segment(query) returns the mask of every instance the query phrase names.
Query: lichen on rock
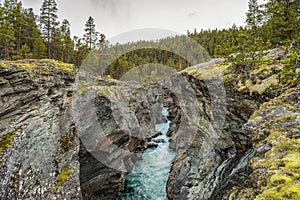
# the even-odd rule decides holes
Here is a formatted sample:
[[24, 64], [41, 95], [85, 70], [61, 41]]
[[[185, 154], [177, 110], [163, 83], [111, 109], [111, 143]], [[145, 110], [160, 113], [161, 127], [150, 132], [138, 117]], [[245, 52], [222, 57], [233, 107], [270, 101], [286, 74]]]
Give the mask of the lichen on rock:
[[[250, 119], [246, 126], [247, 129], [252, 132], [255, 139], [255, 146], [256, 154], [250, 162], [253, 170], [252, 177], [252, 183], [258, 182], [256, 191], [257, 195], [256, 200], [267, 199], [299, 199], [300, 197], [299, 189], [300, 173], [300, 139], [299, 130], [300, 120], [299, 87], [295, 87], [295, 88], [288, 90], [280, 96], [264, 104]], [[258, 117], [260, 118], [259, 122], [255, 119]], [[269, 146], [268, 148], [264, 148], [264, 146]], [[264, 152], [260, 150], [265, 149]]]

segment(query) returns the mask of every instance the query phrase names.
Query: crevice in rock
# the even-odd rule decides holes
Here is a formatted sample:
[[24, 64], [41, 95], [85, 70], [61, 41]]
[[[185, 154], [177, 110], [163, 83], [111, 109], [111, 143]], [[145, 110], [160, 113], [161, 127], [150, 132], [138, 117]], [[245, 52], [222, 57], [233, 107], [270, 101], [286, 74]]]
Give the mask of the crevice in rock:
[[[132, 95], [129, 100], [129, 107], [124, 109], [128, 109], [129, 114], [131, 113], [136, 121], [129, 121], [124, 114], [118, 116], [118, 111], [114, 106], [113, 100], [106, 98], [105, 94], [99, 93], [94, 100], [96, 109], [97, 122], [103, 130], [106, 139], [107, 139], [116, 147], [135, 154], [135, 156], [128, 158], [116, 157], [116, 159], [123, 159], [122, 163], [127, 166], [130, 172], [132, 167], [137, 161], [141, 159], [143, 152], [151, 145], [149, 141], [162, 133], [155, 131], [155, 124], [161, 123], [167, 121], [161, 114], [162, 107], [167, 106], [170, 114], [169, 119], [172, 121], [169, 136], [176, 132], [176, 127], [180, 122], [180, 109], [174, 102], [175, 96], [171, 92], [156, 85], [152, 85], [147, 88], [142, 87], [129, 90], [140, 95]], [[80, 168], [80, 182], [83, 199], [117, 199], [120, 192], [124, 190], [126, 173], [114, 169], [99, 161], [94, 157], [95, 149], [94, 152], [87, 152], [84, 142], [81, 142], [79, 154]], [[125, 120], [128, 127], [131, 127], [130, 131], [121, 128], [116, 121], [117, 119], [119, 123]], [[101, 152], [101, 145], [99, 150]], [[112, 156], [107, 154], [108, 157]]]

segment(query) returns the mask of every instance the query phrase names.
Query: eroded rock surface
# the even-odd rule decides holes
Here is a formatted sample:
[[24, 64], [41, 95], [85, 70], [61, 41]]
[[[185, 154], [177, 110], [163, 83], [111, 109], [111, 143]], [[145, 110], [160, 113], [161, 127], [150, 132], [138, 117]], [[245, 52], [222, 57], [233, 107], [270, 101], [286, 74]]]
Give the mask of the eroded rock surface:
[[[169, 199], [191, 199], [212, 200], [228, 198], [229, 199], [253, 199], [257, 196], [258, 199], [272, 199], [271, 196], [277, 195], [275, 191], [286, 183], [286, 185], [293, 183], [292, 189], [283, 188], [281, 195], [289, 195], [294, 198], [299, 195], [296, 191], [299, 186], [297, 177], [287, 177], [288, 172], [273, 172], [271, 162], [280, 162], [280, 157], [271, 158], [267, 156], [273, 153], [265, 153], [273, 150], [273, 143], [262, 140], [258, 144], [255, 138], [262, 134], [264, 123], [256, 124], [252, 127], [253, 123], [248, 121], [252, 114], [265, 102], [272, 104], [270, 100], [282, 93], [291, 86], [280, 84], [276, 71], [280, 70], [281, 66], [277, 64], [265, 64], [257, 66], [245, 74], [235, 74], [231, 72], [227, 65], [221, 64], [216, 66], [209, 66], [191, 70], [184, 73], [196, 92], [200, 110], [198, 133], [194, 136], [193, 141], [186, 151], [178, 155], [173, 164], [168, 181], [167, 190]], [[262, 110], [260, 115], [264, 122], [269, 124], [270, 128], [277, 125], [281, 125], [285, 131], [293, 126], [293, 132], [287, 142], [294, 142], [293, 152], [298, 151], [295, 147], [298, 143], [291, 138], [292, 136], [297, 138], [297, 132], [299, 132], [299, 122], [296, 101], [299, 101], [296, 92], [285, 94], [294, 100], [292, 106], [286, 105], [286, 109], [274, 104], [277, 114], [270, 108]], [[226, 94], [225, 98], [226, 106], [226, 110], [223, 110], [222, 106], [213, 106], [212, 101], [222, 101], [217, 94], [222, 86], [218, 87], [218, 80], [221, 80], [225, 87]], [[274, 178], [266, 189], [263, 181], [264, 172], [282, 176], [274, 189]], [[276, 118], [280, 115], [289, 115], [283, 118], [293, 118], [284, 123], [272, 123], [272, 118]], [[278, 154], [284, 156], [295, 158], [293, 165], [299, 162], [299, 158], [295, 154], [290, 155], [286, 152]], [[273, 137], [282, 137], [287, 138], [286, 134], [277, 132]], [[260, 163], [263, 161], [271, 166], [257, 164], [261, 166], [257, 169], [253, 163]], [[223, 120], [222, 129], [216, 125]], [[251, 176], [253, 176], [251, 182], [252, 186], [247, 185]], [[258, 155], [263, 157], [258, 161]], [[257, 180], [257, 173], [261, 173]], [[298, 172], [293, 171], [297, 176]], [[279, 163], [276, 167], [280, 167]], [[253, 118], [258, 114], [256, 113]]]
[[79, 148], [79, 142], [72, 117], [72, 99], [74, 76], [74, 66], [50, 60], [25, 60], [27, 61], [9, 62], [0, 62], [0, 97], [1, 95], [0, 107], [0, 198], [4, 200], [19, 199], [80, 199], [79, 166], [77, 155]]
[[300, 172], [300, 116], [300, 88], [296, 87], [288, 90], [277, 98], [265, 103], [252, 115], [250, 119], [244, 127], [244, 131], [253, 136], [254, 145], [254, 153], [249, 163], [252, 170], [250, 176], [240, 176], [242, 183], [238, 186], [233, 187], [231, 191], [227, 194], [226, 199], [272, 199], [276, 198], [283, 199], [299, 199], [300, 195], [300, 186], [299, 182]]

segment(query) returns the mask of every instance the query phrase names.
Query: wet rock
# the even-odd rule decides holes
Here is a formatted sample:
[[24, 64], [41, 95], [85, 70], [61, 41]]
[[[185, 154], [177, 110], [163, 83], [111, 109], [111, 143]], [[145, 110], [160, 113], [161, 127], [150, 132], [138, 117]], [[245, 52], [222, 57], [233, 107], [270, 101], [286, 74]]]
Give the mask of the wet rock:
[[152, 141], [156, 143], [165, 143], [165, 140], [163, 139], [153, 139]]
[[124, 188], [125, 180], [124, 173], [121, 172], [115, 169], [110, 168], [98, 160], [91, 154], [87, 151], [80, 159], [80, 181], [83, 199], [118, 199], [118, 191], [122, 191]]
[[159, 131], [154, 134], [153, 135], [151, 138], [151, 139], [161, 135], [163, 134]]
[[[77, 115], [75, 117], [80, 129], [82, 144], [87, 150], [81, 150], [80, 161], [82, 167], [81, 180], [83, 199], [115, 199], [124, 188], [126, 174], [132, 170], [134, 165], [142, 158], [143, 151], [147, 148], [155, 148], [159, 145], [154, 142], [149, 142], [152, 138], [156, 137], [162, 133], [155, 130], [155, 125], [164, 122], [166, 119], [162, 116], [163, 100], [165, 89], [158, 85], [152, 85], [141, 87], [137, 85], [114, 81], [113, 84], [108, 80], [101, 80], [101, 84], [98, 89], [94, 97], [90, 94], [88, 89], [83, 93], [75, 98]], [[90, 106], [95, 99], [95, 106]], [[90, 161], [92, 155], [96, 160]], [[93, 169], [91, 175], [89, 169]], [[96, 117], [92, 115], [96, 112]], [[83, 120], [81, 116], [86, 116]]]
[[154, 148], [158, 147], [158, 144], [153, 142], [148, 142], [147, 144], [147, 148]]

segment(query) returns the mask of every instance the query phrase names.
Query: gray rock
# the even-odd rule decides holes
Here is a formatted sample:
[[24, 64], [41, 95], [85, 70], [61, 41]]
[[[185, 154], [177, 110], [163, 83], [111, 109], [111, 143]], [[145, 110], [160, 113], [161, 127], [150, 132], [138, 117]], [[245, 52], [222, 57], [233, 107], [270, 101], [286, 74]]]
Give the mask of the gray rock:
[[[212, 108], [210, 102], [212, 98], [218, 100], [217, 95], [215, 98], [211, 95], [218, 94], [219, 84], [217, 80], [199, 80], [189, 76], [186, 74], [187, 78], [196, 92], [200, 108], [200, 118], [198, 122], [198, 133], [192, 138], [192, 142], [185, 151], [180, 150], [185, 137], [181, 137], [177, 127], [171, 128], [172, 136], [172, 140], [171, 144], [173, 148], [177, 150], [178, 155], [173, 163], [167, 186], [167, 190], [169, 199], [197, 199], [205, 200], [221, 198], [236, 182], [236, 177], [247, 168], [247, 164], [253, 153], [251, 149], [252, 142], [251, 135], [243, 131], [243, 126], [247, 121], [250, 116], [259, 106], [261, 102], [251, 98], [249, 93], [242, 94], [231, 87], [226, 87], [227, 109], [225, 112], [222, 107], [215, 107], [214, 111], [216, 115], [221, 117], [223, 113], [226, 113], [224, 120], [223, 128], [222, 132], [214, 132], [209, 128], [214, 125], [210, 117], [212, 112]], [[207, 84], [211, 84], [210, 92], [208, 91]], [[185, 132], [189, 132], [188, 126], [186, 126]], [[179, 123], [182, 127], [182, 118]], [[241, 105], [246, 108], [241, 110]], [[212, 91], [216, 88], [216, 92]], [[219, 105], [223, 105], [220, 101]]]
[[[67, 73], [60, 73], [60, 70], [56, 70], [52, 63], [47, 61], [19, 61], [8, 66], [0, 66], [0, 96], [1, 100], [0, 113], [0, 130], [4, 130], [0, 134], [1, 140], [6, 142], [9, 146], [1, 147], [0, 158], [0, 199], [81, 199], [79, 173], [79, 165], [77, 153], [79, 149], [79, 140], [76, 134], [76, 130], [72, 116], [71, 105], [72, 100], [71, 93], [73, 89], [74, 76]], [[31, 62], [40, 67], [44, 64], [49, 70], [49, 76], [41, 76], [34, 71], [30, 74], [16, 65], [26, 65], [31, 66]], [[51, 93], [47, 93], [50, 88], [59, 92]]]
[[279, 59], [283, 59], [288, 52], [287, 51], [287, 50], [279, 48], [277, 48], [270, 50], [270, 51], [267, 55], [267, 57], [275, 57]]
[[152, 141], [156, 143], [165, 143], [165, 140], [163, 139], [153, 139]]

